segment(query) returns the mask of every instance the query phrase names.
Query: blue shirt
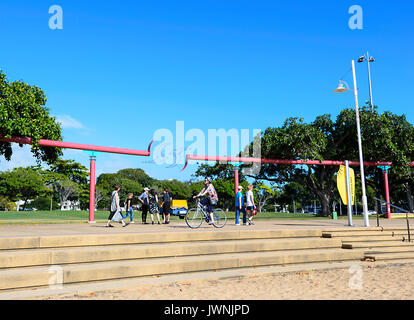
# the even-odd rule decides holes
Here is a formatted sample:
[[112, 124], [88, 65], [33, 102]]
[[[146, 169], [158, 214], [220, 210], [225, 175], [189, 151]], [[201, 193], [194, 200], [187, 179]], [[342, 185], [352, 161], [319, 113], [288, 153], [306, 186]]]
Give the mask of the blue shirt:
[[239, 199], [241, 199], [241, 207], [243, 207], [244, 200], [242, 192], [241, 193], [240, 191], [236, 193], [236, 199], [235, 206], [238, 208], [240, 208], [239, 203]]
[[148, 205], [149, 203], [149, 195], [144, 192], [144, 193], [141, 194], [139, 198], [140, 199], [142, 200], [143, 198], [144, 204]]

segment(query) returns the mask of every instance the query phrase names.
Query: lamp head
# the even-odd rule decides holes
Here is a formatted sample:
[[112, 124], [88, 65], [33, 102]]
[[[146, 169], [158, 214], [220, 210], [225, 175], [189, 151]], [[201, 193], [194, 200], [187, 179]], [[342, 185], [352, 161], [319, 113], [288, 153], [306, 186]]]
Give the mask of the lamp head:
[[345, 81], [340, 80], [338, 85], [337, 89], [334, 90], [334, 92], [338, 93], [342, 93], [347, 91], [350, 90], [347, 86]]

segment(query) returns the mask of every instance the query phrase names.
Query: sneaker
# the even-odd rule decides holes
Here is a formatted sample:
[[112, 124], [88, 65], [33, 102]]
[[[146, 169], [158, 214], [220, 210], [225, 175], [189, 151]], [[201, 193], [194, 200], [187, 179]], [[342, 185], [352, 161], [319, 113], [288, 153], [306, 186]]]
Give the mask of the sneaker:
[[247, 223], [243, 223], [243, 226], [249, 225]]
[[240, 226], [240, 223], [237, 223], [234, 225], [239, 226]]
[[131, 224], [135, 224], [135, 222], [134, 221], [130, 221]]
[[253, 225], [255, 224], [251, 221], [249, 221], [249, 225]]

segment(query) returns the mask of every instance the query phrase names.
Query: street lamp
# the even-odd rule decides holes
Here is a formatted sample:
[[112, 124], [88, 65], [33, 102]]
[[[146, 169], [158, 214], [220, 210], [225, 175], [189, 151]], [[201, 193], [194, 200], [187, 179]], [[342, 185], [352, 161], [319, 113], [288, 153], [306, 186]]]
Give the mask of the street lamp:
[[371, 107], [371, 111], [373, 111], [373, 105], [372, 92], [371, 79], [370, 66], [370, 62], [374, 62], [375, 60], [371, 55], [370, 57], [368, 52], [362, 56], [358, 59], [358, 63], [363, 63], [361, 62], [367, 61], [368, 67], [368, 71], [369, 87], [370, 101]]
[[358, 140], [359, 151], [360, 167], [361, 174], [362, 196], [363, 209], [364, 223], [365, 227], [369, 227], [368, 210], [367, 198], [366, 193], [364, 171], [364, 167], [362, 147], [361, 133], [360, 124], [359, 110], [358, 101], [358, 93], [356, 77], [355, 68], [355, 62], [356, 61], [352, 60], [352, 68], [354, 85], [354, 89], [349, 89], [348, 85], [344, 80], [340, 80], [337, 88], [333, 91], [339, 93], [350, 91], [350, 90], [354, 91], [356, 110], [356, 117]]

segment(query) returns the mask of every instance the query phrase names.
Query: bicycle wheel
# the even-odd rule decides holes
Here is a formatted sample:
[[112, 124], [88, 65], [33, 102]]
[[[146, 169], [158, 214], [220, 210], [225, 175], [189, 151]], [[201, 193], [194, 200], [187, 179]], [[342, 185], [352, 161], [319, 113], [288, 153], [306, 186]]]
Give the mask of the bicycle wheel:
[[201, 211], [202, 210], [197, 210], [197, 208], [193, 208], [189, 210], [188, 210], [185, 216], [185, 220], [187, 224], [190, 228], [199, 228], [202, 223], [203, 219], [203, 215]]
[[217, 228], [223, 228], [227, 221], [227, 217], [225, 213], [222, 209], [218, 208], [213, 210], [213, 215], [214, 221], [213, 225]]

